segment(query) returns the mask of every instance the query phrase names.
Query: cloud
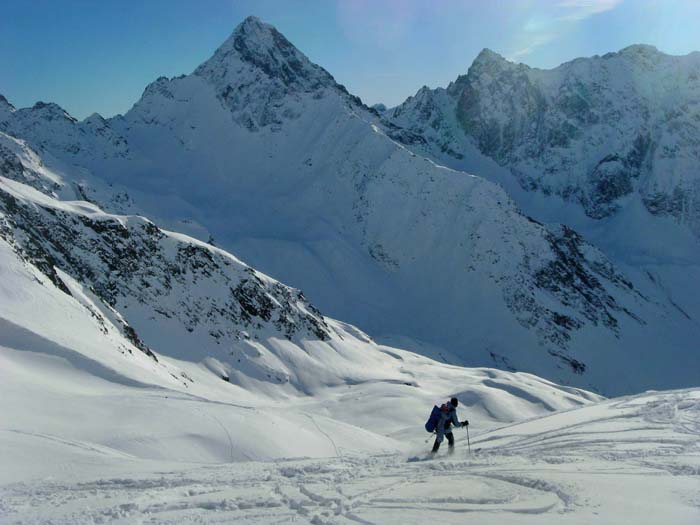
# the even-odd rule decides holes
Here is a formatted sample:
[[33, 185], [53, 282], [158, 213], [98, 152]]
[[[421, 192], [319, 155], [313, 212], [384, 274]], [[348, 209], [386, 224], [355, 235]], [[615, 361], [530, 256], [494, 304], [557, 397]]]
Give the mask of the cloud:
[[583, 20], [591, 16], [605, 12], [613, 9], [624, 0], [561, 0], [555, 5], [559, 8], [566, 11], [559, 18], [560, 21], [568, 21], [575, 22]]
[[530, 54], [537, 49], [555, 40], [573, 28], [578, 23], [588, 18], [612, 10], [625, 0], [559, 0], [551, 4], [546, 9], [533, 12], [526, 19], [522, 27], [521, 36], [518, 40], [517, 50], [509, 54], [509, 58], [516, 59]]
[[531, 36], [525, 46], [508, 55], [507, 59], [516, 60], [530, 54], [536, 49], [554, 40], [559, 37], [559, 33], [553, 32], [549, 33], [539, 33]]

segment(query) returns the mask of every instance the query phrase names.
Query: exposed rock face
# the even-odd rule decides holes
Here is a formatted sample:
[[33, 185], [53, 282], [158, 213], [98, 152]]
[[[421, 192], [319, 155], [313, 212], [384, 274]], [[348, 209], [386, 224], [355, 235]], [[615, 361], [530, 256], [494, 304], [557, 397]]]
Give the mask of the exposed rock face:
[[[284, 120], [298, 118], [302, 108], [294, 108], [287, 99], [300, 103], [300, 94], [309, 94], [318, 99], [323, 98], [329, 91], [340, 92], [349, 99], [359, 102], [358, 98], [350, 96], [343, 87], [337, 84], [329, 73], [319, 66], [314, 64], [273, 27], [254, 17], [248, 17], [234, 32], [224, 44], [218, 48], [214, 55], [195, 70], [194, 74], [206, 80], [215, 90], [217, 98], [229, 109], [237, 122], [252, 131], [269, 126], [279, 129]], [[149, 87], [147, 95], [155, 88]], [[168, 89], [162, 85], [161, 90]]]
[[96, 219], [47, 207], [40, 209], [24, 204], [6, 193], [0, 191], [0, 199], [5, 217], [3, 231], [27, 260], [39, 267], [57, 286], [63, 287], [53, 268], [60, 267], [93, 289], [111, 307], [134, 301], [151, 309], [159, 315], [176, 319], [191, 332], [202, 324], [212, 337], [242, 338], [241, 331], [261, 329], [268, 324], [290, 339], [296, 335], [324, 340], [329, 337], [328, 329], [319, 312], [309, 305], [301, 293], [263, 277], [230, 256], [206, 246], [172, 239], [146, 219], [102, 216]]
[[460, 160], [470, 144], [512, 171], [524, 188], [558, 196], [580, 203], [591, 218], [604, 218], [618, 211], [622, 197], [638, 193], [651, 213], [671, 216], [700, 235], [699, 183], [700, 179], [700, 52], [680, 57], [665, 55], [652, 47], [638, 45], [599, 57], [575, 60], [551, 70], [541, 70], [509, 62], [490, 50], [483, 50], [465, 75], [460, 77], [446, 89], [429, 90], [425, 88], [392, 111], [392, 122], [424, 137], [430, 143], [429, 152], [444, 159]]
[[102, 160], [117, 157], [128, 157], [128, 145], [123, 137], [112, 129], [109, 123], [99, 115], [95, 114], [80, 123], [55, 103], [38, 102], [31, 108], [16, 109], [0, 99], [0, 130], [12, 136], [29, 139], [33, 147], [40, 152], [50, 152], [72, 160], [79, 158], [83, 163], [89, 160]]
[[[225, 252], [185, 237], [165, 232], [143, 217], [110, 215], [87, 203], [65, 204], [51, 197], [53, 190], [35, 182], [45, 178], [26, 166], [9, 147], [0, 147], [0, 176], [22, 184], [0, 186], [0, 237], [10, 244], [21, 259], [36, 267], [66, 294], [72, 294], [56, 270], [64, 271], [87, 288], [111, 310], [124, 313], [120, 319], [123, 333], [135, 346], [155, 358], [148, 345], [148, 337], [142, 338], [132, 325], [144, 327], [144, 317], [154, 324], [165, 321], [176, 329], [197, 334], [199, 346], [206, 348], [220, 346], [219, 354], [231, 352], [236, 341], [267, 339], [271, 333], [295, 341], [303, 339], [326, 341], [331, 337], [330, 329], [319, 311], [311, 306], [300, 291], [287, 287], [257, 272]], [[44, 193], [32, 194], [27, 182]], [[196, 359], [200, 352], [193, 349], [190, 356]]]

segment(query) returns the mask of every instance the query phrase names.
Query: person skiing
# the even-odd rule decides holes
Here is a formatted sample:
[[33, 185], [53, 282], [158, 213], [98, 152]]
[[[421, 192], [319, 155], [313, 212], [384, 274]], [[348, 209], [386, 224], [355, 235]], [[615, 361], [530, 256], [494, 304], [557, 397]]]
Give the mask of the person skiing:
[[465, 427], [469, 424], [467, 420], [460, 422], [458, 419], [456, 409], [458, 405], [458, 399], [454, 397], [447, 403], [443, 404], [440, 408], [440, 413], [435, 430], [437, 434], [432, 450], [433, 454], [437, 453], [441, 443], [446, 436], [448, 443], [448, 449], [451, 454], [454, 450], [454, 436], [452, 430], [452, 426], [459, 427]]

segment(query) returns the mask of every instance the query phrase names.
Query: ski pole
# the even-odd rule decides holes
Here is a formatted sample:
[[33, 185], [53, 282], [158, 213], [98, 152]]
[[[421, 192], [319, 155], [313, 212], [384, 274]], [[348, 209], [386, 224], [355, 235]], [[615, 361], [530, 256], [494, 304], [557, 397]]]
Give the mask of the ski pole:
[[468, 446], [469, 455], [471, 455], [470, 439], [469, 436], [468, 426], [469, 425], [465, 426], [466, 432], [467, 432]]

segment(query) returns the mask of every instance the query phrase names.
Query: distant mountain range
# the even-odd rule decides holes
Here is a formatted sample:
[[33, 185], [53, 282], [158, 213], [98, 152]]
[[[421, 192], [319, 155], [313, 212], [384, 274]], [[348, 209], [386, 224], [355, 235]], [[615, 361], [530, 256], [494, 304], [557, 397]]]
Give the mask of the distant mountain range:
[[411, 130], [425, 139], [425, 151], [458, 166], [474, 145], [482, 153], [508, 169], [524, 189], [558, 196], [581, 205], [588, 217], [600, 219], [618, 212], [631, 198], [638, 197], [650, 214], [668, 216], [700, 236], [700, 52], [684, 56], [669, 56], [650, 46], [636, 45], [600, 57], [580, 58], [548, 71], [510, 62], [488, 49], [481, 52], [465, 75], [459, 77], [445, 89], [423, 89], [388, 114], [393, 122]]
[[[33, 266], [55, 286], [71, 291], [61, 275], [68, 275], [108, 307], [120, 331], [138, 347], [192, 361], [216, 357], [218, 373], [267, 381], [310, 392], [313, 377], [329, 375], [321, 349], [304, 375], [295, 350], [280, 351], [273, 341], [281, 338], [309, 351], [304, 341], [326, 341], [342, 354], [343, 327], [328, 320], [299, 292], [260, 274], [259, 270], [303, 290], [324, 313], [359, 326], [373, 336], [457, 364], [526, 371], [607, 394], [693, 385], [700, 369], [698, 207], [699, 54], [671, 58], [643, 45], [594, 59], [580, 59], [550, 71], [532, 70], [484, 50], [466, 74], [446, 89], [422, 90], [396, 109], [368, 108], [272, 27], [253, 17], [246, 19], [212, 57], [189, 75], [155, 80], [128, 113], [108, 120], [96, 115], [79, 122], [53, 103], [18, 110], [0, 96], [0, 210], [4, 216], [0, 235], [20, 260]], [[168, 230], [186, 233], [209, 243], [198, 242]], [[243, 355], [228, 351], [245, 342]]]

